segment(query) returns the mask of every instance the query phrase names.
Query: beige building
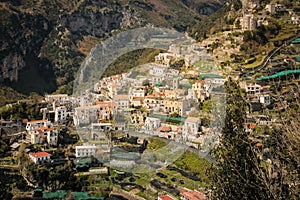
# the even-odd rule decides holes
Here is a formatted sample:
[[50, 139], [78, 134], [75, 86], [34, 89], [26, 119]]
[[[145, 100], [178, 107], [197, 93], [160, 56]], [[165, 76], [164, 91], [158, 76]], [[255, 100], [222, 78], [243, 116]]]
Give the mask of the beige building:
[[88, 125], [86, 124], [95, 123], [101, 121], [111, 120], [115, 111], [117, 107], [117, 103], [110, 101], [106, 101], [102, 102], [98, 102], [96, 105], [88, 106], [84, 106], [75, 108], [75, 111], [73, 119], [75, 125], [77, 126], [83, 124]]
[[164, 108], [164, 112], [168, 114], [172, 114], [176, 113], [180, 115], [181, 116], [185, 115], [186, 113], [189, 109], [189, 102], [186, 100], [177, 100], [165, 99], [164, 101], [163, 99]]
[[115, 103], [116, 101], [117, 105], [117, 109], [119, 110], [119, 109], [123, 110], [121, 109], [125, 109], [129, 108], [130, 105], [129, 96], [125, 94], [117, 94], [119, 95], [115, 95], [113, 99]]
[[31, 144], [38, 144], [47, 143], [51, 145], [57, 145], [58, 141], [58, 131], [53, 128], [40, 127], [39, 129], [32, 131], [28, 134], [30, 134]]
[[194, 97], [201, 101], [203, 101], [207, 98], [209, 97], [209, 86], [205, 81], [200, 80], [198, 81], [197, 81], [192, 85], [192, 89], [194, 93]]
[[257, 21], [258, 21], [256, 17], [255, 17], [251, 14], [244, 14], [241, 20], [242, 30], [248, 30], [252, 31], [250, 30], [255, 30], [257, 27]]
[[196, 138], [197, 138], [197, 134], [199, 134], [201, 130], [201, 119], [196, 117], [188, 117], [185, 121], [183, 127], [183, 137], [188, 140], [192, 140]]

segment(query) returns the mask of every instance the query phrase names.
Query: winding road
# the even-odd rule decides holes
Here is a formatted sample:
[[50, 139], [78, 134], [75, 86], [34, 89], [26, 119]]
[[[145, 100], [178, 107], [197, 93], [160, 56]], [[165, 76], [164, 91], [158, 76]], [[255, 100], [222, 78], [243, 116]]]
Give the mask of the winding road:
[[300, 32], [298, 32], [295, 36], [285, 41], [284, 42], [282, 45], [274, 49], [270, 52], [268, 54], [264, 59], [263, 63], [260, 65], [254, 68], [248, 69], [242, 69], [242, 73], [245, 74], [253, 74], [265, 68], [267, 65], [270, 59], [271, 58], [283, 47], [288, 45], [289, 44], [297, 38], [299, 38], [300, 36]]

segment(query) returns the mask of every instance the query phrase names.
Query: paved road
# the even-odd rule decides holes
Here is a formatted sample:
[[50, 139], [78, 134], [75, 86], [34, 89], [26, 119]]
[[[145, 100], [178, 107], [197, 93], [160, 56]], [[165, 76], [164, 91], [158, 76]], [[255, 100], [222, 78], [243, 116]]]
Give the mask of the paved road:
[[267, 65], [270, 59], [271, 58], [283, 47], [289, 44], [297, 38], [299, 38], [300, 36], [300, 31], [297, 35], [287, 40], [280, 46], [272, 50], [264, 59], [263, 63], [260, 65], [254, 68], [248, 69], [243, 69], [243, 74], [253, 74], [265, 68]]

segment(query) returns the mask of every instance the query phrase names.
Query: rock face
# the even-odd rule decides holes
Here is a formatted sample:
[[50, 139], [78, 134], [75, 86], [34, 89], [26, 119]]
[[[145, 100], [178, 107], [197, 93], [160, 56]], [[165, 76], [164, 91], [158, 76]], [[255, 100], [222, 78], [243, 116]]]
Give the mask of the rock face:
[[13, 9], [13, 6], [7, 6], [6, 9], [1, 10], [1, 34], [0, 38], [1, 42], [0, 51], [0, 67], [1, 65], [0, 74], [0, 81], [4, 81], [5, 79], [9, 79], [11, 81], [18, 81], [19, 71], [25, 67], [27, 63], [26, 59], [29, 55], [36, 54], [39, 50], [42, 44], [43, 38], [47, 36], [49, 32], [48, 27], [48, 21], [41, 15], [32, 15], [28, 13], [23, 13], [18, 10]]
[[[72, 86], [72, 82], [79, 67], [85, 56], [81, 52], [79, 48], [79, 43], [84, 49], [85, 45], [95, 45], [99, 42], [101, 38], [110, 36], [115, 31], [144, 26], [148, 24], [157, 26], [161, 25], [165, 27], [174, 27], [183, 30], [198, 19], [204, 14], [212, 12], [222, 5], [218, 0], [213, 0], [216, 4], [206, 5], [209, 7], [202, 10], [195, 6], [199, 0], [173, 0], [167, 1], [159, 0], [153, 1], [129, 0], [115, 1], [105, 0], [101, 1], [95, 0], [41, 0], [37, 1], [27, 0], [22, 1], [18, 0], [12, 1], [0, 1], [0, 10], [1, 23], [0, 32], [0, 84], [6, 84], [23, 93], [37, 92], [41, 93], [48, 92], [52, 92], [59, 89], [59, 92], [67, 92], [71, 93]], [[177, 5], [169, 9], [168, 5]]]

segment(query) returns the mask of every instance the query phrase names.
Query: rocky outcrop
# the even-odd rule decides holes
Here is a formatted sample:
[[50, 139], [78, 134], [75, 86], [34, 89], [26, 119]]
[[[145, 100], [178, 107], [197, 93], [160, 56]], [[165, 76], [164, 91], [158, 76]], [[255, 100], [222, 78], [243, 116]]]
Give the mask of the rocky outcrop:
[[[0, 39], [0, 84], [4, 83], [13, 87], [18, 91], [23, 93], [36, 92], [51, 92], [57, 89], [61, 92], [67, 92], [72, 93], [72, 82], [81, 63], [85, 57], [79, 50], [79, 44], [89, 43], [91, 41], [84, 41], [88, 38], [93, 38], [94, 43], [101, 38], [111, 36], [115, 31], [144, 26], [150, 24], [157, 26], [161, 25], [165, 27], [174, 27], [178, 30], [185, 30], [189, 25], [194, 23], [200, 16], [199, 12], [204, 14], [212, 12], [215, 8], [210, 7], [202, 10], [197, 10], [197, 4], [198, 0], [186, 0], [154, 1], [150, 3], [146, 1], [132, 0], [113, 1], [107, 0], [57, 0], [23, 1], [16, 0], [12, 1], [0, 1], [1, 30]], [[216, 7], [222, 5], [217, 2]], [[175, 6], [169, 9], [169, 5]], [[220, 0], [212, 0], [218, 2]]]
[[41, 15], [39, 14], [34, 14], [23, 12], [8, 4], [4, 4], [1, 8], [1, 16], [0, 57], [0, 82], [6, 81], [7, 82], [18, 82], [20, 77], [20, 72], [26, 68], [31, 64], [35, 63], [37, 68], [40, 68], [43, 62], [37, 56], [44, 39], [48, 34], [50, 30], [50, 22]]

